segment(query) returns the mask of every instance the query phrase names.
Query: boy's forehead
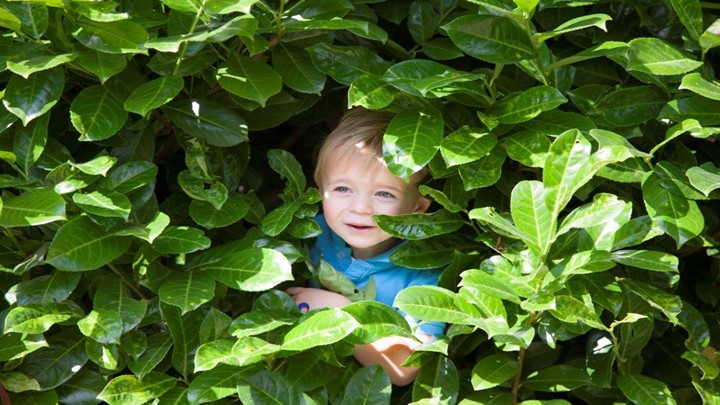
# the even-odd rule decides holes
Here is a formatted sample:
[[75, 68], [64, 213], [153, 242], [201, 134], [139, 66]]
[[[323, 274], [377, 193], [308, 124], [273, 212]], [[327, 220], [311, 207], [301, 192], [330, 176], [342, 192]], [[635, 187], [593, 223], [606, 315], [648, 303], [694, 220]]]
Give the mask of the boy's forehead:
[[383, 161], [379, 157], [374, 157], [372, 161], [355, 157], [356, 158], [345, 159], [325, 168], [323, 178], [328, 182], [339, 180], [368, 179], [385, 183], [389, 183], [398, 188], [413, 188], [416, 179], [414, 175], [410, 183], [405, 182], [405, 181], [391, 172]]

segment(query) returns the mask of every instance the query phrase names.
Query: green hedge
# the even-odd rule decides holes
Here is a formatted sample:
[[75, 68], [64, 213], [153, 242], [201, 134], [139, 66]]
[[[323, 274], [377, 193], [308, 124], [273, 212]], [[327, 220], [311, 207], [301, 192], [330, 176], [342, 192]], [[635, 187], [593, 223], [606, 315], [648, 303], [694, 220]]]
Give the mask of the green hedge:
[[[562, 404], [567, 403], [719, 403], [720, 197], [720, 82], [715, 71], [720, 60], [720, 5], [696, 0], [388, 0], [124, 0], [120, 1], [0, 0], [0, 189], [0, 289], [6, 293], [0, 304], [0, 400], [5, 404], [272, 403]], [[413, 386], [394, 389], [380, 367], [361, 367], [351, 356], [353, 345], [411, 331], [390, 307], [371, 302], [301, 314], [282, 288], [318, 274], [308, 263], [306, 247], [320, 230], [314, 220], [321, 197], [309, 179], [316, 145], [350, 105], [395, 111], [384, 149], [389, 168], [401, 178], [427, 166], [433, 177], [420, 191], [434, 201], [431, 213], [376, 218], [386, 231], [409, 240], [391, 259], [417, 269], [446, 266], [438, 287], [413, 287], [400, 293], [395, 305], [421, 320], [448, 322], [447, 337], [419, 348], [409, 361], [423, 367]]]

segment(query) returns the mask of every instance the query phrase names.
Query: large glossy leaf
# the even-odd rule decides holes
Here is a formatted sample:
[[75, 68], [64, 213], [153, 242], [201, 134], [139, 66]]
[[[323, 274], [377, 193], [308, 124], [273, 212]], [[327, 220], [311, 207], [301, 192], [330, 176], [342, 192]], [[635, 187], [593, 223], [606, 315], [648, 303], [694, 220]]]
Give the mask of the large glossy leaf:
[[25, 356], [30, 353], [43, 347], [47, 347], [48, 345], [42, 334], [36, 335], [29, 335], [23, 336], [23, 334], [15, 333], [5, 333], [0, 336], [0, 361], [6, 362], [6, 361]]
[[171, 348], [173, 343], [173, 339], [169, 333], [157, 333], [150, 335], [147, 339], [147, 344], [145, 349], [141, 355], [136, 359], [132, 358], [128, 359], [128, 368], [136, 375], [141, 378], [151, 371], [164, 359]]
[[407, 182], [412, 174], [423, 168], [432, 158], [439, 148], [443, 132], [443, 119], [436, 113], [416, 112], [403, 112], [393, 117], [383, 137], [383, 157], [390, 171]]
[[184, 376], [190, 375], [193, 371], [194, 367], [194, 353], [200, 343], [197, 330], [202, 320], [202, 314], [199, 309], [182, 315], [180, 308], [162, 303], [160, 305], [160, 311], [169, 331], [173, 339], [173, 344], [172, 363], [175, 370]]
[[301, 404], [305, 403], [302, 392], [295, 386], [289, 383], [283, 376], [268, 370], [263, 370], [240, 380], [237, 386], [237, 392], [242, 403], [291, 404]]
[[95, 75], [100, 81], [100, 83], [104, 83], [111, 77], [123, 71], [127, 64], [127, 59], [122, 55], [110, 54], [83, 47], [77, 50], [78, 57], [74, 60], [79, 66]]
[[73, 194], [73, 201], [87, 213], [104, 217], [118, 217], [127, 219], [132, 208], [129, 199], [123, 194], [114, 191], [102, 190], [98, 190], [86, 194], [78, 193]]
[[278, 235], [289, 226], [295, 214], [300, 208], [302, 204], [301, 200], [296, 199], [289, 203], [285, 203], [271, 212], [263, 218], [261, 226], [262, 231], [269, 236], [273, 237]]
[[29, 78], [25, 79], [18, 75], [11, 76], [4, 91], [3, 103], [6, 109], [14, 115], [21, 119], [23, 125], [27, 125], [32, 120], [48, 112], [58, 101], [62, 93], [65, 82], [64, 70], [59, 67], [31, 74]]
[[127, 112], [125, 112], [120, 101], [103, 86], [92, 86], [82, 90], [75, 98], [71, 105], [71, 118], [73, 125], [81, 135], [80, 140], [87, 141], [96, 141], [106, 139], [116, 134], [123, 126], [127, 118]]
[[160, 396], [175, 386], [177, 382], [175, 378], [159, 372], [150, 372], [141, 379], [133, 375], [122, 375], [111, 380], [99, 395], [98, 398], [106, 402], [111, 405], [132, 405], [147, 402]]
[[704, 226], [704, 218], [696, 202], [685, 198], [680, 195], [673, 193], [661, 183], [661, 177], [655, 173], [648, 173], [645, 177], [642, 184], [643, 198], [648, 213], [658, 224], [663, 231], [674, 239], [678, 248], [701, 233]]
[[609, 94], [602, 99], [597, 107], [602, 113], [604, 118], [609, 122], [617, 126], [630, 126], [639, 124], [655, 118], [658, 114], [667, 100], [666, 94], [660, 89], [654, 86], [635, 86], [633, 87], [621, 88]]
[[589, 181], [593, 173], [592, 162], [590, 158], [591, 145], [579, 131], [571, 130], [564, 133], [554, 141], [549, 151], [545, 162], [543, 176], [543, 185], [547, 188], [546, 195], [546, 203], [552, 214], [554, 220], [579, 188]]
[[537, 86], [521, 92], [513, 94], [490, 106], [485, 112], [487, 123], [513, 124], [528, 121], [545, 111], [553, 110], [560, 105], [568, 101], [556, 88], [548, 86]]
[[409, 94], [421, 97], [443, 97], [458, 92], [472, 91], [473, 88], [479, 88], [479, 86], [472, 86], [471, 82], [481, 79], [482, 75], [452, 69], [447, 66], [434, 61], [414, 59], [398, 63], [390, 67], [381, 78], [397, 88]]
[[31, 122], [27, 126], [16, 128], [15, 138], [13, 144], [13, 152], [16, 157], [18, 165], [26, 171], [31, 168], [40, 157], [44, 150], [47, 141], [48, 133], [49, 115], [46, 114]]
[[218, 400], [237, 393], [237, 386], [239, 379], [244, 373], [241, 368], [228, 366], [219, 366], [199, 374], [190, 384], [187, 395], [188, 401], [192, 404], [211, 402]]
[[161, 253], [170, 254], [179, 254], [195, 252], [195, 251], [207, 249], [211, 243], [210, 239], [205, 236], [202, 230], [195, 228], [183, 226], [169, 226], [153, 241], [152, 248]]
[[691, 59], [669, 43], [658, 38], [637, 38], [629, 42], [630, 48], [628, 54], [628, 70], [655, 75], [674, 75], [686, 73], [701, 66], [702, 62]]
[[97, 309], [92, 311], [84, 318], [78, 321], [78, 328], [84, 335], [91, 338], [100, 343], [111, 344], [117, 344], [123, 331], [122, 324], [122, 319], [119, 313], [113, 311], [101, 309]]
[[243, 199], [236, 196], [229, 196], [220, 209], [216, 209], [211, 203], [205, 201], [195, 200], [191, 202], [189, 211], [190, 215], [196, 223], [208, 229], [219, 228], [230, 225], [240, 220], [248, 214], [250, 207], [248, 203]]
[[350, 379], [345, 387], [343, 398], [339, 403], [343, 405], [386, 404], [390, 404], [390, 397], [392, 390], [390, 379], [386, 372], [378, 365], [361, 368]]
[[75, 54], [62, 54], [58, 55], [42, 55], [29, 58], [17, 63], [8, 60], [8, 69], [14, 73], [20, 75], [26, 79], [33, 73], [53, 68], [70, 62], [74, 60], [76, 56]]
[[551, 190], [544, 187], [542, 183], [535, 181], [524, 181], [517, 184], [513, 190], [511, 196], [511, 210], [512, 218], [516, 227], [526, 236], [525, 242], [542, 257], [546, 254], [554, 238], [556, 230], [556, 218], [546, 203], [547, 197]]
[[168, 116], [173, 123], [192, 136], [206, 140], [211, 145], [221, 147], [230, 147], [248, 140], [248, 129], [245, 119], [237, 112], [219, 103], [207, 100], [179, 100], [167, 104], [162, 107], [163, 112]]
[[284, 150], [278, 149], [273, 149], [268, 152], [268, 161], [271, 168], [279, 174], [282, 178], [287, 180], [287, 187], [290, 191], [290, 195], [299, 196], [305, 191], [306, 184], [306, 180], [300, 165], [293, 155]]
[[65, 321], [73, 317], [78, 315], [77, 310], [80, 310], [77, 306], [66, 303], [48, 303], [46, 304], [30, 304], [13, 308], [7, 314], [4, 324], [4, 329], [3, 333], [12, 333], [35, 334], [44, 333], [52, 326], [57, 323]]
[[391, 216], [387, 215], [376, 215], [374, 218], [379, 226], [386, 232], [392, 235], [403, 239], [414, 240], [423, 239], [453, 232], [461, 227], [465, 223], [461, 216], [449, 212], [442, 210], [432, 214], [420, 213], [415, 213]]
[[82, 369], [88, 359], [85, 349], [85, 338], [75, 329], [67, 329], [60, 333], [55, 335], [48, 339], [49, 347], [43, 348], [25, 356], [21, 366], [15, 370], [32, 377], [38, 382], [42, 390], [50, 390], [62, 384]]
[[580, 229], [594, 227], [613, 220], [621, 213], [630, 208], [630, 204], [621, 200], [615, 195], [603, 193], [599, 193], [593, 197], [593, 202], [581, 206], [575, 209], [564, 218], [558, 230], [558, 236], [574, 228]]
[[119, 314], [122, 322], [122, 326], [123, 334], [135, 328], [142, 320], [146, 313], [147, 307], [147, 300], [137, 300], [130, 297], [126, 286], [116, 277], [107, 276], [99, 280], [100, 282], [93, 298], [94, 306], [95, 310], [102, 310]]
[[32, 303], [44, 303], [61, 302], [68, 298], [76, 287], [80, 278], [80, 274], [60, 271], [55, 271], [50, 274], [41, 276], [18, 283], [15, 287], [14, 292], [6, 292], [6, 300], [12, 293], [15, 297], [15, 302], [20, 306]]
[[175, 76], [166, 76], [150, 81], [136, 88], [128, 98], [124, 101], [124, 109], [144, 116], [150, 111], [167, 103], [177, 96], [184, 86], [184, 82], [182, 78]]
[[497, 138], [493, 135], [482, 131], [476, 128], [464, 126], [443, 139], [440, 145], [440, 151], [447, 166], [449, 167], [472, 162], [481, 158], [490, 152], [497, 142]]
[[176, 306], [182, 310], [182, 315], [197, 308], [201, 305], [209, 301], [214, 297], [215, 289], [215, 281], [208, 275], [201, 271], [188, 271], [184, 272], [176, 272], [163, 283], [158, 292], [159, 297], [162, 302]]
[[41, 189], [34, 191], [27, 191], [16, 197], [3, 200], [0, 212], [0, 226], [7, 227], [15, 227], [34, 226], [66, 219], [65, 202], [62, 197], [53, 191], [48, 189]]
[[476, 249], [479, 244], [470, 238], [460, 235], [451, 233], [427, 239], [412, 241], [402, 245], [390, 255], [391, 262], [407, 267], [419, 269], [436, 268], [441, 267], [448, 264], [452, 261], [455, 251], [471, 251]]
[[471, 287], [485, 296], [488, 296], [506, 300], [511, 302], [520, 303], [519, 297], [502, 281], [494, 277], [490, 274], [482, 270], [472, 269], [464, 271], [460, 275], [462, 280], [459, 284], [460, 287]]
[[490, 186], [496, 184], [501, 177], [502, 169], [506, 156], [505, 150], [500, 144], [496, 144], [488, 154], [475, 161], [458, 166], [458, 172], [461, 178], [465, 190], [471, 190]]
[[435, 286], [413, 286], [400, 291], [395, 300], [394, 305], [398, 307], [413, 317], [426, 321], [432, 321], [453, 323], [460, 324], [473, 324], [474, 318], [480, 318], [481, 314], [465, 300], [452, 292]]
[[458, 393], [460, 382], [457, 368], [451, 359], [445, 356], [436, 355], [427, 364], [423, 364], [413, 386], [413, 400], [420, 404], [424, 400], [428, 403], [446, 403], [450, 404], [455, 403]]
[[464, 15], [453, 20], [442, 27], [448, 34], [454, 43], [467, 54], [483, 61], [500, 64], [507, 64], [520, 62], [534, 57], [535, 52], [528, 34], [511, 20], [505, 17], [490, 15]]
[[677, 323], [677, 316], [680, 312], [682, 308], [682, 300], [677, 296], [665, 292], [646, 283], [641, 282], [628, 279], [622, 279], [618, 281], [625, 291], [636, 294], [646, 301], [649, 305], [659, 310], [673, 323]]
[[282, 346], [282, 350], [295, 351], [303, 351], [318, 346], [328, 345], [339, 341], [347, 336], [360, 326], [354, 317], [338, 308], [330, 307], [330, 308], [313, 313], [301, 323], [289, 330], [283, 339]]
[[618, 386], [625, 396], [634, 403], [639, 404], [647, 403], [660, 404], [675, 404], [676, 402], [666, 384], [653, 378], [638, 374], [627, 374], [619, 377], [617, 382]]
[[586, 371], [580, 368], [559, 364], [538, 371], [530, 374], [522, 383], [525, 387], [535, 390], [550, 392], [558, 392], [569, 391], [591, 383], [590, 377]]
[[658, 251], [640, 250], [620, 250], [613, 252], [613, 260], [619, 263], [630, 266], [655, 271], [677, 273], [679, 261], [677, 257], [671, 254]]
[[366, 48], [358, 46], [349, 47], [337, 46], [321, 42], [305, 49], [309, 52], [316, 67], [321, 71], [331, 77], [338, 82], [349, 86], [354, 80], [363, 75], [382, 75], [391, 64]]
[[282, 282], [293, 279], [290, 263], [284, 255], [276, 250], [265, 248], [254, 248], [239, 250], [228, 250], [220, 247], [204, 253], [190, 263], [190, 268], [197, 268], [205, 271], [216, 280], [230, 287], [246, 291], [263, 291], [273, 287]]
[[611, 17], [605, 14], [592, 14], [574, 18], [565, 22], [556, 27], [551, 31], [535, 34], [539, 42], [541, 42], [551, 38], [571, 32], [591, 27], [596, 27], [606, 31], [606, 22], [612, 19]]
[[142, 44], [149, 39], [148, 32], [140, 25], [134, 22], [127, 20], [102, 22], [98, 22], [90, 20], [83, 20], [77, 24], [77, 28], [72, 34], [78, 41], [88, 48], [101, 52], [117, 54], [147, 53]]
[[304, 21], [291, 22], [284, 27], [289, 31], [303, 31], [312, 29], [321, 30], [347, 30], [358, 36], [372, 40], [383, 42], [387, 40], [388, 34], [378, 26], [367, 21], [358, 20], [354, 20], [347, 18], [334, 17], [326, 20], [322, 19], [312, 19]]
[[95, 223], [87, 217], [80, 216], [71, 220], [60, 228], [51, 243], [47, 254], [46, 263], [64, 271], [84, 271], [96, 269], [115, 259], [126, 251], [130, 244], [130, 238], [116, 236]]
[[703, 163], [705, 164], [688, 169], [686, 173], [691, 184], [707, 196], [713, 191], [720, 188], [720, 169], [719, 169], [711, 163]]
[[273, 48], [272, 55], [273, 66], [283, 79], [283, 83], [294, 90], [304, 93], [320, 94], [325, 84], [326, 75], [319, 71], [312, 62], [310, 55], [304, 50], [281, 43]]
[[683, 76], [682, 82], [678, 89], [686, 89], [707, 98], [720, 101], [720, 82], [715, 80], [709, 81], [704, 78], [701, 73], [693, 73]]
[[239, 55], [227, 60], [218, 67], [217, 76], [218, 82], [228, 91], [240, 97], [254, 101], [264, 107], [268, 99], [272, 96], [280, 92], [282, 87], [282, 79], [279, 73], [264, 62], [255, 61], [245, 56]]
[[515, 375], [517, 371], [518, 365], [514, 358], [508, 354], [497, 354], [485, 357], [475, 364], [473, 368], [471, 380], [474, 389], [478, 391], [494, 387], [505, 382]]
[[687, 119], [696, 119], [703, 127], [708, 126], [720, 125], [720, 101], [708, 99], [703, 97], [691, 96], [690, 97], [682, 98], [669, 101], [665, 107], [660, 111], [657, 119], [670, 119], [677, 122], [681, 122]]
[[361, 106], [370, 109], [381, 109], [390, 105], [395, 98], [391, 85], [374, 75], [367, 74], [360, 76], [353, 80], [348, 91], [348, 106]]

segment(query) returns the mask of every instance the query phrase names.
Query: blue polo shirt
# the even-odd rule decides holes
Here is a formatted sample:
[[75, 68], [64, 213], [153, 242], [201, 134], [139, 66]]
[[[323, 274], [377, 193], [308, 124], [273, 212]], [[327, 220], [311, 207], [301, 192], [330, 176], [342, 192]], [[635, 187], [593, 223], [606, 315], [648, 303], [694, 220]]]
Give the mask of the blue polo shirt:
[[[419, 270], [393, 264], [389, 259], [390, 255], [401, 246], [404, 242], [377, 256], [367, 259], [356, 259], [352, 257], [352, 252], [345, 242], [329, 228], [323, 215], [315, 216], [315, 221], [321, 226], [322, 232], [310, 249], [311, 260], [315, 266], [319, 266], [321, 258], [352, 281], [357, 287], [363, 289], [371, 277], [374, 279], [377, 291], [375, 300], [393, 306], [396, 295], [405, 287], [424, 285], [437, 285], [441, 269]], [[445, 323], [437, 322], [421, 323], [417, 330], [421, 333], [434, 336], [443, 335]], [[419, 322], [411, 317], [406, 315], [406, 319], [413, 329]]]

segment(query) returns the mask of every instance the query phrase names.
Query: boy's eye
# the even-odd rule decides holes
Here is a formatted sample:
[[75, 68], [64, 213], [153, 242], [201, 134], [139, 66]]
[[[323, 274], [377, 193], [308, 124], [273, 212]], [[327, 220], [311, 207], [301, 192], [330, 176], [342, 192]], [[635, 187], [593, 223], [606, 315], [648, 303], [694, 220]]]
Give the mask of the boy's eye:
[[376, 193], [377, 196], [383, 198], [395, 198], [395, 197], [392, 193], [385, 191], [380, 191]]
[[347, 187], [343, 186], [339, 186], [335, 188], [334, 191], [338, 192], [343, 193], [349, 192], [351, 190]]

